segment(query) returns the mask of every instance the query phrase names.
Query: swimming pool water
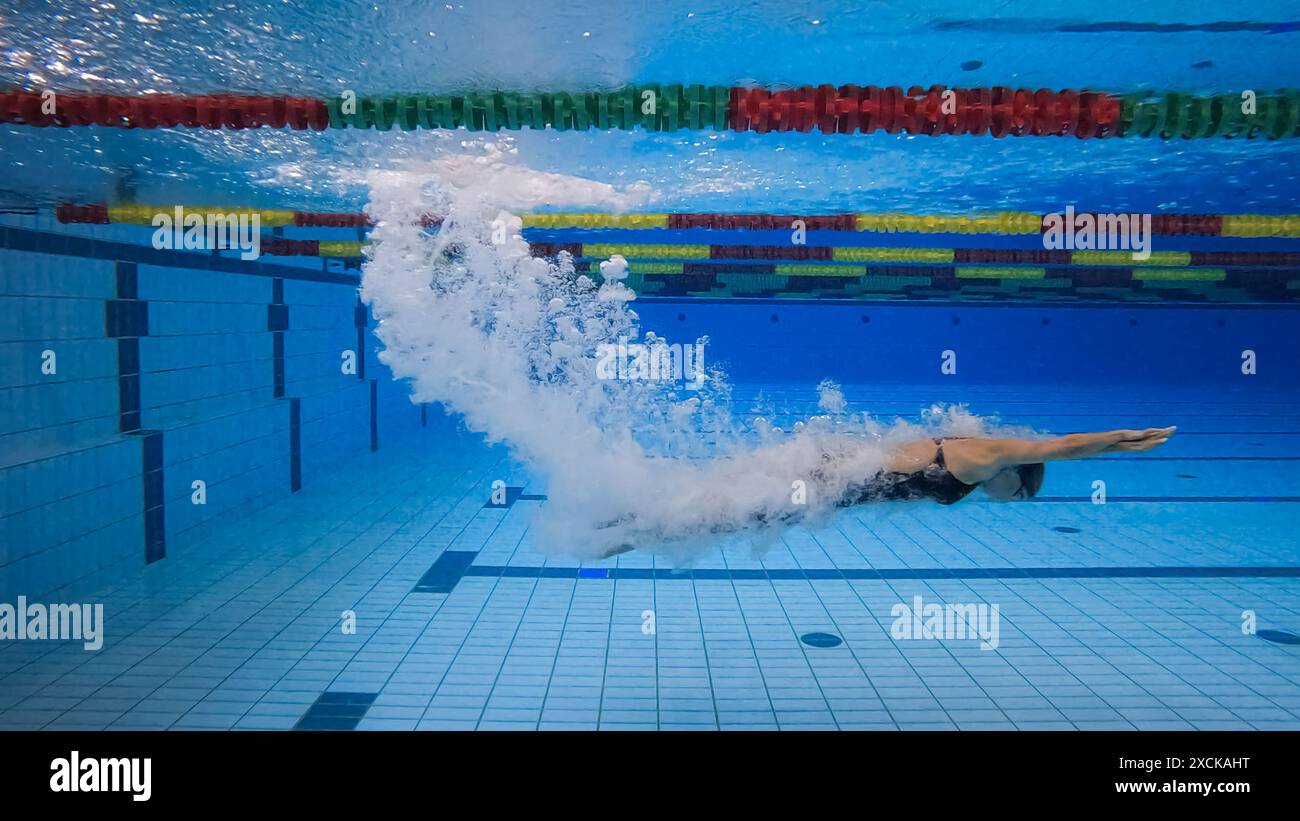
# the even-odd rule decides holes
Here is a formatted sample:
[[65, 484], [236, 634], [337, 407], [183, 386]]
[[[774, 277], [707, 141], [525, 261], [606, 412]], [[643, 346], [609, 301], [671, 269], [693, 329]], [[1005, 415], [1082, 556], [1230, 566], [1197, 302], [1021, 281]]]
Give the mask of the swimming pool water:
[[[905, 504], [844, 510], [823, 526], [790, 528], [764, 553], [727, 537], [689, 564], [642, 551], [581, 563], [529, 527], [548, 501], [547, 484], [431, 404], [415, 405], [376, 356], [375, 319], [357, 298], [357, 271], [338, 260], [275, 256], [244, 267], [225, 255], [156, 252], [138, 225], [59, 225], [50, 207], [61, 202], [189, 203], [345, 212], [367, 204], [367, 174], [451, 154], [499, 152], [532, 169], [593, 179], [647, 197], [639, 210], [797, 213], [1059, 211], [1294, 214], [1300, 162], [1294, 140], [1093, 140], [631, 131], [470, 133], [45, 129], [0, 125], [0, 389], [0, 597], [103, 603], [105, 647], [87, 653], [78, 642], [0, 641], [0, 729], [1262, 729], [1300, 729], [1300, 583], [1300, 427], [1293, 277], [1260, 302], [1244, 290], [1166, 283], [1114, 290], [1071, 285], [1029, 304], [1015, 281], [938, 294], [928, 287], [856, 296], [773, 293], [745, 301], [724, 289], [646, 292], [636, 307], [646, 325], [682, 341], [709, 335], [708, 359], [728, 368], [734, 414], [751, 419], [761, 399], [783, 426], [818, 412], [817, 382], [837, 379], [853, 412], [914, 419], [933, 403], [964, 403], [975, 413], [1053, 433], [1177, 424], [1178, 436], [1155, 452], [1050, 465], [1040, 498], [1024, 503]], [[0, 25], [0, 86], [125, 93], [383, 94], [416, 90], [615, 88], [627, 83], [963, 85], [1217, 92], [1294, 87], [1300, 72], [1300, 3], [1133, 3], [1102, 0], [1066, 10], [1015, 2], [978, 10], [965, 3], [691, 3], [458, 4], [335, 2], [328, 16], [267, 2], [147, 4], [135, 15], [22, 9]], [[785, 244], [787, 231], [529, 229], [530, 242]], [[996, 609], [996, 650], [970, 638], [900, 638], [896, 609], [924, 603]], [[810, 245], [946, 248], [976, 243], [968, 234], [810, 233]], [[1159, 251], [1295, 251], [1296, 238], [1160, 237]], [[361, 231], [286, 227], [276, 239], [357, 241]], [[979, 248], [1038, 249], [1039, 236], [988, 236]], [[951, 347], [961, 354], [958, 376], [940, 378], [937, 357]], [[58, 373], [41, 371], [46, 349], [58, 351]], [[1241, 371], [1246, 350], [1258, 355], [1258, 373]], [[340, 372], [340, 351], [357, 356], [356, 370]]]
[[[275, 0], [229, 3], [191, 0], [181, 3], [148, 2], [129, 16], [106, 8], [92, 14], [51, 4], [10, 15], [1, 34], [0, 84], [121, 93], [250, 93], [307, 95], [463, 92], [483, 88], [529, 91], [617, 88], [632, 81], [793, 87], [805, 84], [947, 85], [1110, 90], [1168, 89], [1194, 93], [1286, 89], [1300, 73], [1300, 5], [1292, 0], [1233, 3], [1230, 16], [1219, 3], [1182, 0], [1088, 2], [1053, 8], [1024, 0], [983, 8], [962, 0], [886, 3], [703, 0], [681, 4], [576, 0], [558, 6], [499, 0], [447, 4], [408, 0], [339, 0], [326, 15]], [[893, 210], [926, 213], [997, 209], [1058, 211], [1067, 204], [1113, 211], [1282, 212], [1292, 211], [1300, 167], [1289, 141], [945, 139], [878, 134], [868, 141], [799, 133], [523, 131], [500, 134], [530, 167], [623, 185], [644, 181], [661, 193], [661, 210], [796, 213]], [[485, 135], [415, 131], [233, 132], [121, 130], [89, 137], [79, 129], [2, 127], [0, 131], [0, 201], [10, 204], [105, 201], [117, 197], [145, 203], [195, 202], [195, 198], [270, 208], [355, 211], [368, 200], [364, 170], [401, 167]]]

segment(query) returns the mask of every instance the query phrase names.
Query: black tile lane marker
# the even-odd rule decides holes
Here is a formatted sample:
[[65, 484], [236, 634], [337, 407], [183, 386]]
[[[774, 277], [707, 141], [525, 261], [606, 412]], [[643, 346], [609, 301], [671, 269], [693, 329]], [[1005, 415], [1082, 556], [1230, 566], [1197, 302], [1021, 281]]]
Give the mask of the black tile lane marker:
[[105, 335], [117, 341], [117, 357], [120, 433], [140, 437], [144, 557], [145, 564], [150, 564], [164, 558], [166, 554], [163, 467], [163, 431], [141, 429], [142, 410], [140, 353], [139, 339], [149, 334], [148, 302], [138, 299], [138, 268], [135, 262], [116, 261], [114, 298], [105, 302]]
[[478, 553], [474, 551], [448, 551], [443, 552], [419, 580], [411, 592], [416, 593], [450, 593], [467, 572]]
[[[368, 310], [358, 295], [354, 310], [354, 323], [356, 330], [356, 349], [355, 353], [356, 369], [356, 375], [359, 380], [365, 381], [366, 356], [365, 356]], [[377, 380], [369, 380], [369, 416], [370, 451], [377, 451], [379, 444], [378, 435]]]
[[277, 277], [272, 280], [272, 304], [268, 305], [267, 329], [273, 334], [273, 394], [275, 398], [285, 398], [285, 369], [284, 334], [289, 326], [289, 307], [284, 302], [284, 279]]
[[142, 438], [142, 473], [144, 520], [145, 564], [150, 564], [166, 556], [163, 466], [163, 435], [161, 431], [141, 429], [131, 433]]
[[273, 396], [278, 399], [287, 399], [289, 411], [288, 442], [290, 485], [291, 493], [301, 490], [301, 402], [299, 398], [286, 396], [285, 335], [290, 326], [289, 307], [284, 300], [284, 277], [273, 277], [272, 282], [272, 302], [268, 305], [267, 320], [267, 329], [273, 336]]
[[301, 489], [301, 403], [299, 398], [289, 398], [290, 413], [289, 432], [289, 440], [290, 478], [291, 492], [296, 492]]
[[505, 509], [513, 507], [516, 501], [546, 501], [548, 496], [540, 494], [524, 494], [522, 486], [508, 486], [505, 488], [506, 494], [506, 498], [504, 503], [500, 504], [495, 504], [490, 496], [483, 506], [483, 509]]
[[702, 568], [679, 570], [662, 568], [542, 567], [471, 565], [462, 570], [462, 576], [484, 577], [670, 580], [861, 580], [1019, 579], [1120, 578], [1300, 578], [1300, 566], [1226, 567], [1189, 566], [1141, 567], [979, 568], [862, 568], [746, 569]]
[[139, 338], [149, 334], [148, 302], [138, 300], [138, 269], [135, 263], [117, 262], [115, 266], [115, 297], [105, 302], [105, 335], [117, 341], [118, 386], [119, 400], [119, 431], [124, 433], [140, 429], [141, 424], [141, 399]]
[[321, 694], [296, 723], [292, 730], [354, 730], [377, 697], [378, 693], [347, 692], [343, 691], [327, 692]]
[[377, 380], [369, 380], [369, 399], [370, 451], [377, 451], [379, 445], [378, 434], [377, 403]]
[[365, 369], [366, 359], [365, 355], [367, 315], [367, 309], [358, 296], [354, 311], [354, 324], [356, 328], [356, 367], [357, 377], [360, 381], [365, 379]]
[[278, 398], [284, 398], [285, 386], [285, 369], [284, 336], [283, 332], [276, 331], [272, 333], [273, 339], [273, 397]]
[[126, 433], [141, 429], [141, 399], [139, 337], [119, 337], [117, 342], [119, 412], [119, 432]]

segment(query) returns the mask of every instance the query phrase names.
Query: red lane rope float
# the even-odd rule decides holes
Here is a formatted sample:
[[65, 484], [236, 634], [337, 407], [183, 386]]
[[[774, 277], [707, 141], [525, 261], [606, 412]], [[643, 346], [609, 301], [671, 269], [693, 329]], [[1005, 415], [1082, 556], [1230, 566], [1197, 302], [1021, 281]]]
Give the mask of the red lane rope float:
[[54, 95], [54, 113], [44, 113], [41, 93], [28, 91], [0, 92], [0, 122], [42, 127], [97, 126], [124, 128], [172, 128], [180, 126], [213, 129], [243, 129], [260, 127], [323, 130], [330, 125], [325, 101], [304, 97], [218, 95], [185, 96], [165, 95], [124, 96], [120, 95], [61, 93]]
[[710, 245], [709, 250], [709, 259], [739, 260], [744, 259], [818, 260], [829, 261], [833, 260], [833, 248], [829, 246], [818, 246], [798, 245], [786, 247], [777, 246], [734, 245], [730, 246]]
[[1065, 250], [1036, 250], [972, 248], [968, 249], [953, 249], [953, 263], [960, 263], [1052, 265], [1063, 265], [1070, 264], [1073, 252]]
[[731, 129], [738, 131], [810, 131], [817, 127], [824, 133], [871, 133], [881, 129], [887, 133], [1013, 136], [1074, 136], [1086, 139], [1116, 136], [1122, 108], [1122, 98], [1106, 93], [1016, 89], [1005, 87], [954, 89], [941, 86], [903, 88], [847, 85], [838, 88], [824, 84], [774, 92], [765, 89], [733, 88], [731, 94]]
[[[367, 228], [374, 224], [365, 213], [350, 213], [283, 211], [242, 207], [207, 207], [181, 206], [184, 210], [206, 213], [262, 214], [264, 226], [292, 224], [297, 227], [355, 228]], [[104, 204], [61, 204], [55, 207], [56, 217], [61, 224], [133, 224], [148, 225], [153, 213], [172, 214], [176, 206], [125, 206], [120, 210], [131, 210], [134, 216], [124, 218], [120, 212], [115, 220], [112, 212], [120, 209]], [[437, 215], [425, 214], [420, 217], [420, 224], [425, 227], [440, 226], [444, 218]], [[287, 215], [282, 219], [269, 220], [268, 215]]]
[[60, 204], [55, 208], [57, 221], [63, 224], [109, 224], [110, 220], [107, 206], [103, 204], [82, 205], [70, 204]]
[[[297, 212], [293, 212], [293, 224], [297, 227], [324, 227], [339, 228], [354, 227], [365, 228], [372, 227], [374, 223], [368, 215], [361, 213]], [[420, 216], [420, 224], [425, 227], [436, 227], [442, 224], [444, 217], [437, 215], [425, 214]]]
[[668, 214], [666, 228], [671, 229], [691, 229], [695, 228], [733, 230], [790, 230], [794, 220], [802, 221], [806, 230], [856, 231], [856, 214], [798, 216], [794, 215], [682, 213], [677, 214]]
[[296, 240], [280, 238], [263, 238], [260, 244], [261, 253], [276, 256], [318, 256], [320, 243], [315, 240]]
[[1171, 215], [1152, 215], [1152, 231], [1159, 235], [1176, 236], [1180, 235], [1193, 236], [1223, 236], [1223, 215], [1183, 215], [1173, 214]]
[[[358, 227], [365, 228], [372, 227], [374, 223], [369, 216], [362, 213], [293, 212], [293, 224], [297, 227]], [[420, 224], [424, 227], [436, 227], [442, 224], [444, 217], [437, 215], [425, 214], [420, 216]]]
[[293, 216], [293, 224], [298, 227], [370, 227], [373, 223], [365, 213], [338, 213], [300, 212], [294, 211]]

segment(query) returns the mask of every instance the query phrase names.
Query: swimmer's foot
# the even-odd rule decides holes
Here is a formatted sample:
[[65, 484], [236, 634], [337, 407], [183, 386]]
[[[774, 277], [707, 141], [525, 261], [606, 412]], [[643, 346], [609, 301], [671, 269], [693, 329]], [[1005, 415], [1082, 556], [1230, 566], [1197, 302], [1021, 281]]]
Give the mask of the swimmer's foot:
[[[637, 519], [634, 513], [626, 513], [614, 519], [597, 524], [597, 529], [608, 529], [633, 522]], [[634, 545], [628, 544], [622, 544], [610, 549], [599, 555], [600, 559], [608, 558], [628, 552], [635, 549]]]
[[597, 524], [597, 529], [607, 529], [621, 525], [630, 522], [635, 521], [636, 517], [635, 514], [627, 513], [608, 521]]

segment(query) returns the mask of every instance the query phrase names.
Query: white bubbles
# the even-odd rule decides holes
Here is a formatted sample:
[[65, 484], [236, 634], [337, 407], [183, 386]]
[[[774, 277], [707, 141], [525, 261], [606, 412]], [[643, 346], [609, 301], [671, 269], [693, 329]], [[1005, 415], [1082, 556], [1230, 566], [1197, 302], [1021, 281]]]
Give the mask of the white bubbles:
[[831, 380], [823, 380], [818, 387], [818, 407], [829, 414], [842, 414], [846, 412], [847, 402], [843, 392], [839, 385]]
[[[732, 416], [726, 377], [715, 368], [699, 383], [599, 378], [596, 348], [624, 339], [669, 342], [659, 335], [642, 334], [626, 284], [627, 262], [618, 257], [602, 264], [603, 284], [576, 273], [567, 253], [554, 263], [532, 257], [513, 216], [503, 242], [499, 230], [503, 209], [516, 213], [537, 207], [576, 206], [616, 209], [649, 196], [581, 179], [531, 171], [500, 150], [453, 156], [370, 175], [373, 253], [364, 266], [362, 292], [378, 320], [381, 360], [410, 385], [414, 402], [439, 402], [464, 417], [466, 426], [508, 446], [513, 456], [545, 483], [549, 500], [535, 520], [531, 539], [545, 550], [591, 557], [625, 546], [671, 553], [680, 561], [717, 542], [718, 534], [740, 534], [758, 542], [771, 539], [775, 527], [823, 518], [848, 491], [881, 469], [892, 446], [927, 432], [906, 424], [881, 425], [863, 416], [849, 416], [839, 389], [823, 389], [823, 409], [834, 415], [814, 418], [789, 435], [766, 423], [747, 429]], [[981, 427], [982, 422], [960, 412], [939, 410], [926, 420], [932, 428]], [[421, 228], [421, 214], [447, 215], [436, 235]], [[807, 502], [793, 503], [789, 490], [796, 479], [808, 484]]]
[[599, 269], [602, 276], [606, 281], [620, 281], [626, 279], [628, 272], [628, 264], [626, 260], [623, 256], [615, 254], [611, 256], [608, 260], [602, 261], [599, 265]]

